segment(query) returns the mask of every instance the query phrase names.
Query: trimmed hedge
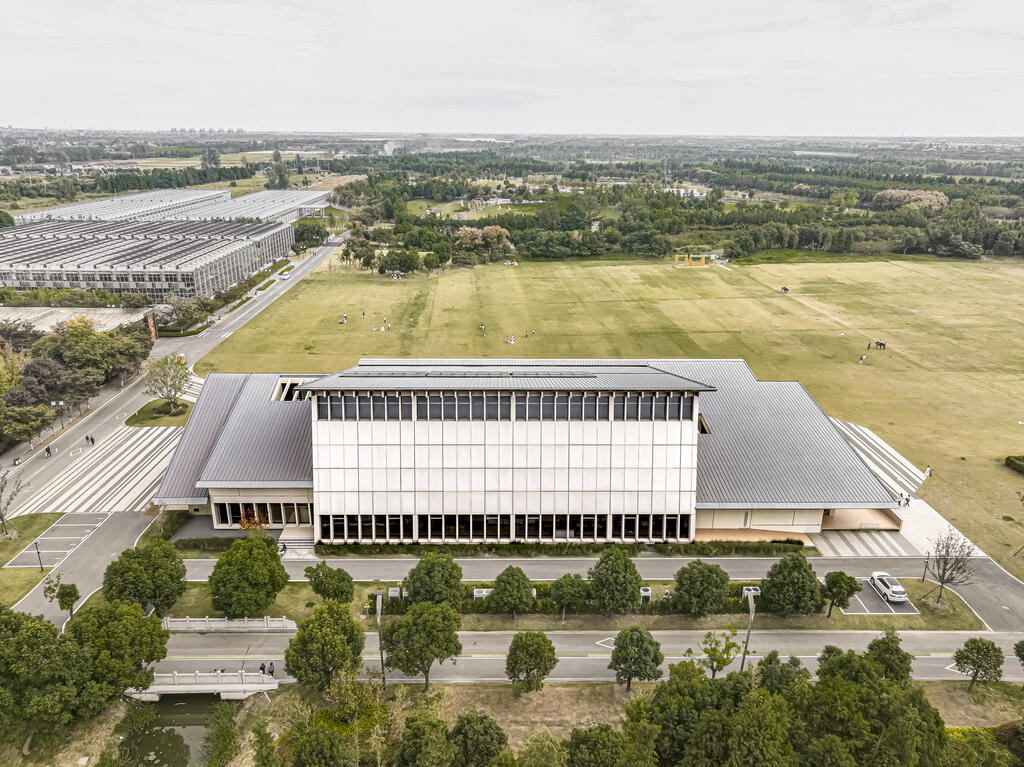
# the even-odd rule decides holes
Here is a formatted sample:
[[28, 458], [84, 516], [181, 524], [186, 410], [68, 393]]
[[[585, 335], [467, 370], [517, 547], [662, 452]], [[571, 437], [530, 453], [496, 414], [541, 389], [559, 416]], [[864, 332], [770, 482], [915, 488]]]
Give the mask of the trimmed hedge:
[[715, 541], [688, 543], [662, 543], [651, 545], [641, 543], [621, 544], [599, 543], [525, 543], [503, 544], [392, 544], [355, 543], [351, 544], [316, 544], [315, 551], [322, 556], [343, 557], [352, 556], [411, 555], [420, 556], [428, 552], [448, 554], [454, 557], [472, 557], [493, 556], [518, 558], [544, 556], [565, 557], [598, 556], [611, 546], [626, 550], [633, 557], [648, 552], [669, 556], [694, 557], [749, 556], [776, 556], [804, 550], [803, 542], [794, 539], [767, 542], [755, 541]]
[[1019, 473], [1024, 474], [1024, 456], [1007, 456], [1005, 459], [1005, 465]]
[[[175, 548], [182, 550], [195, 550], [213, 552], [223, 552], [228, 550], [235, 541], [242, 539], [247, 536], [239, 536], [235, 537], [186, 538], [173, 541]], [[276, 548], [277, 542], [272, 536], [266, 536], [264, 539], [268, 546]]]
[[164, 327], [158, 327], [158, 336], [164, 338], [172, 338], [193, 336], [202, 332], [210, 327], [213, 323], [207, 323], [192, 330], [176, 330]]

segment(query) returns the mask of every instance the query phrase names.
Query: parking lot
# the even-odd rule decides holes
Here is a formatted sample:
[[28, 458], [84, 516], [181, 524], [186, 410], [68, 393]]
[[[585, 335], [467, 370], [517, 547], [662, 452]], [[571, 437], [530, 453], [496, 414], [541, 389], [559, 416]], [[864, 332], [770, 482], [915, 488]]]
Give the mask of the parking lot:
[[30, 545], [16, 555], [6, 566], [11, 567], [38, 567], [41, 559], [43, 567], [54, 567], [61, 563], [79, 544], [108, 518], [108, 513], [66, 513], [37, 538], [38, 548], [38, 557], [35, 544]]
[[858, 578], [862, 586], [861, 592], [851, 598], [849, 607], [843, 610], [843, 614], [917, 614], [919, 610], [910, 602], [891, 603], [884, 599], [876, 588], [871, 584], [867, 578]]

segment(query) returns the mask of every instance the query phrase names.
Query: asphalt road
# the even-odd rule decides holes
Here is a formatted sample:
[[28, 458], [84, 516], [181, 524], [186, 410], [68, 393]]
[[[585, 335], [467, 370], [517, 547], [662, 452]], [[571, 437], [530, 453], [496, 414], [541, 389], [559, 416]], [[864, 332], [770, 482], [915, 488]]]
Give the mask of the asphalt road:
[[[168, 657], [156, 665], [157, 672], [256, 669], [260, 663], [274, 662], [277, 678], [284, 678], [284, 651], [292, 634], [282, 632], [269, 634], [173, 633], [168, 644]], [[514, 632], [461, 632], [463, 653], [455, 659], [433, 667], [430, 680], [439, 682], [506, 681], [504, 666], [506, 652]], [[549, 679], [553, 681], [612, 680], [615, 674], [607, 668], [615, 632], [576, 631], [568, 632], [546, 632], [554, 644], [559, 662]], [[756, 631], [751, 634], [750, 653], [754, 661], [775, 648], [785, 657], [793, 655], [814, 672], [817, 659], [825, 644], [863, 652], [878, 632]], [[914, 655], [913, 676], [919, 679], [964, 679], [952, 667], [952, 654], [975, 632], [901, 632], [904, 649]], [[663, 668], [684, 658], [687, 649], [695, 649], [703, 637], [704, 631], [653, 631], [666, 658]], [[1004, 680], [1024, 680], [1024, 671], [1012, 651], [1013, 644], [1024, 637], [1024, 633], [990, 635], [1005, 652]], [[363, 659], [365, 669], [379, 670], [378, 637], [376, 633], [367, 633]], [[396, 672], [388, 672], [394, 681], [411, 681]], [[729, 669], [739, 669], [739, 658]]]
[[[956, 587], [956, 591], [978, 614], [993, 631], [1024, 631], [1024, 585], [988, 557], [977, 557], [974, 561], [975, 574], [972, 583]], [[469, 581], [492, 580], [509, 565], [519, 566], [531, 580], [554, 580], [566, 573], [584, 574], [596, 562], [596, 558], [569, 558], [547, 557], [508, 559], [486, 557], [456, 560], [463, 570], [463, 579]], [[813, 557], [809, 560], [820, 577], [833, 570], [841, 570], [856, 577], [866, 577], [876, 571], [885, 571], [898, 577], [922, 577], [925, 558], [911, 557], [869, 558]], [[415, 558], [353, 558], [327, 560], [331, 565], [344, 568], [357, 581], [400, 581], [416, 562]], [[710, 558], [703, 560], [720, 565], [732, 579], [745, 580], [762, 578], [777, 559], [754, 557]], [[639, 557], [633, 559], [641, 576], [647, 580], [673, 580], [676, 570], [694, 560], [687, 558], [665, 557]], [[216, 560], [187, 560], [187, 580], [207, 581]], [[310, 562], [286, 559], [285, 565], [292, 580], [305, 580], [303, 570]]]
[[[73, 449], [83, 446], [85, 435], [93, 436], [99, 444], [123, 423], [124, 419], [152, 399], [144, 393], [144, 382], [140, 379], [114, 394], [84, 419], [50, 443], [56, 454], [48, 459], [38, 453], [24, 461], [17, 471], [29, 488], [12, 508], [11, 515], [17, 515], [20, 506], [31, 498], [33, 490], [44, 486], [82, 454], [70, 455]], [[256, 315], [289, 290], [330, 255], [345, 240], [344, 236], [328, 240], [327, 244], [294, 267], [289, 280], [277, 280], [266, 290], [254, 293], [254, 298], [230, 314], [225, 310], [209, 329], [195, 336], [156, 340], [150, 357], [160, 357], [173, 352], [180, 353], [192, 365]], [[153, 519], [141, 512], [120, 511], [112, 514], [53, 571], [62, 575], [63, 582], [77, 584], [83, 599], [100, 587], [105, 566], [123, 550], [131, 547]], [[20, 611], [43, 615], [61, 626], [67, 617], [56, 605], [43, 599], [41, 584], [14, 606]], [[59, 513], [61, 507], [47, 510]]]

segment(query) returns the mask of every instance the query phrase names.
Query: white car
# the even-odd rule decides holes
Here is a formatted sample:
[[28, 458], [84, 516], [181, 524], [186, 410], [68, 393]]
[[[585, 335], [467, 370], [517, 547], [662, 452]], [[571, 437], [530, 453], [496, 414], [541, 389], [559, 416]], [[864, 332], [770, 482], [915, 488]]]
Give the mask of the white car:
[[909, 601], [907, 593], [900, 583], [896, 578], [885, 572], [873, 572], [870, 577], [870, 583], [876, 588], [883, 598], [890, 602], [905, 602]]

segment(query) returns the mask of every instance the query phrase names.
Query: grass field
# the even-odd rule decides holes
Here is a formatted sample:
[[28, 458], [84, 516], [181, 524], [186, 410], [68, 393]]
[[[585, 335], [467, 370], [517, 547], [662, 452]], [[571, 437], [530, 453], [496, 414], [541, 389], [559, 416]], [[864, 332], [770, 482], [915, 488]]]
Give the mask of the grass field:
[[[1024, 343], [1024, 261], [948, 262], [926, 261], [775, 264], [677, 271], [665, 262], [528, 262], [515, 269], [493, 265], [395, 281], [352, 269], [313, 273], [197, 364], [197, 371], [335, 371], [355, 363], [360, 356], [743, 357], [761, 379], [800, 379], [830, 414], [871, 428], [918, 466], [932, 465], [935, 475], [921, 488], [923, 497], [1014, 573], [1024, 576], [1024, 561], [1011, 555], [1024, 543], [1024, 511], [1017, 496], [1021, 478], [1001, 463], [1006, 455], [1024, 453]], [[868, 341], [887, 340], [887, 352], [870, 352], [863, 365], [857, 363]], [[511, 346], [502, 341], [511, 334], [522, 340], [527, 329], [537, 333]], [[386, 315], [394, 331], [372, 333]], [[343, 327], [336, 322], [344, 311], [353, 319]]]

